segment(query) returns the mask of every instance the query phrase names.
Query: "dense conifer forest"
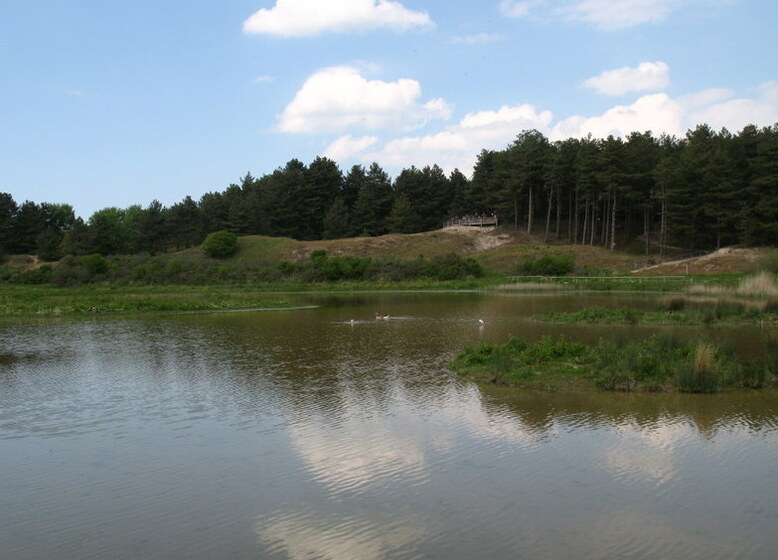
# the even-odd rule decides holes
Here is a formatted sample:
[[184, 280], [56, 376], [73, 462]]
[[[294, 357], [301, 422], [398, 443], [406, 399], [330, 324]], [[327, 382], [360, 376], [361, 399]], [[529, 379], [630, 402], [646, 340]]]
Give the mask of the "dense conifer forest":
[[226, 230], [238, 235], [286, 236], [306, 240], [416, 232], [440, 228], [450, 218], [466, 215], [498, 215], [502, 225], [537, 235], [547, 242], [594, 245], [663, 255], [669, 247], [702, 251], [735, 244], [751, 246], [778, 244], [778, 124], [768, 127], [747, 126], [737, 134], [700, 125], [682, 138], [636, 131], [624, 139], [614, 137], [573, 139], [552, 142], [537, 130], [524, 131], [502, 151], [481, 151], [470, 180], [457, 169], [448, 175], [438, 166], [404, 169], [393, 181], [379, 165], [354, 166], [344, 174], [334, 161], [319, 156], [307, 165], [295, 159], [259, 179], [248, 174], [221, 192], [209, 192], [196, 201], [189, 196], [167, 208], [155, 200], [146, 207], [101, 208], [85, 221], [76, 217], [70, 204], [25, 201], [19, 205], [9, 193], [0, 193], [0, 254], [35, 254], [43, 260], [55, 260], [66, 255], [156, 253], [198, 245], [211, 231]]

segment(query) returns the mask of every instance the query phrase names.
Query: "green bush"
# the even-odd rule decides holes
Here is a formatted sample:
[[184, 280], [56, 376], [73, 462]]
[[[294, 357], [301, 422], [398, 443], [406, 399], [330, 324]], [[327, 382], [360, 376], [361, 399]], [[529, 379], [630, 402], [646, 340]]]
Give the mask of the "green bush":
[[81, 262], [91, 276], [95, 276], [101, 274], [105, 274], [109, 269], [109, 261], [96, 252], [95, 254], [86, 255], [81, 258]]
[[236, 235], [226, 230], [220, 230], [209, 234], [203, 242], [201, 247], [205, 254], [213, 258], [225, 258], [234, 254], [237, 250], [238, 244], [238, 240]]
[[556, 255], [547, 253], [538, 257], [531, 255], [524, 255], [518, 265], [517, 270], [519, 274], [535, 276], [564, 276], [573, 272], [574, 268], [574, 258], [570, 255]]

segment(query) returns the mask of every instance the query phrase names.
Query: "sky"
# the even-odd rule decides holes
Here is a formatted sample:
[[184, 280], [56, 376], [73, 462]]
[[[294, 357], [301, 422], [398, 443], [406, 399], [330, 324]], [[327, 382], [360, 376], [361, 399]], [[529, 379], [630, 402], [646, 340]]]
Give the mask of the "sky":
[[10, 192], [16, 201], [69, 203], [83, 219], [104, 207], [146, 206], [155, 199], [168, 207], [190, 195], [196, 200], [206, 192], [223, 190], [248, 172], [260, 177], [296, 158], [307, 164], [319, 155], [332, 158], [345, 174], [353, 165], [377, 162], [393, 177], [406, 167], [438, 164], [448, 172], [456, 168], [469, 175], [481, 149], [505, 149], [523, 129], [537, 129], [550, 138], [624, 136], [635, 130], [681, 136], [701, 122], [736, 133], [745, 125], [770, 126], [778, 122], [778, 2], [772, 0], [248, 0], [1, 0], [0, 5], [0, 192]]

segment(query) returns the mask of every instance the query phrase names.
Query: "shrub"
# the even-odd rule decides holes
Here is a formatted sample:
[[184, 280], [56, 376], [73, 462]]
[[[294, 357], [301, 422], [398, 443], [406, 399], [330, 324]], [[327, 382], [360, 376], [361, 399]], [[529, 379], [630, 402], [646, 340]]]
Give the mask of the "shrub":
[[574, 269], [574, 258], [570, 255], [555, 255], [547, 253], [539, 257], [528, 255], [524, 256], [519, 263], [517, 269], [519, 274], [541, 276], [563, 276], [571, 273]]
[[209, 234], [203, 242], [201, 247], [205, 254], [213, 258], [225, 258], [234, 254], [237, 250], [238, 244], [238, 240], [236, 235], [226, 230], [220, 230]]
[[109, 261], [107, 260], [99, 254], [95, 253], [95, 254], [86, 255], [81, 258], [81, 262], [84, 267], [91, 276], [95, 276], [101, 274], [105, 274], [109, 269]]

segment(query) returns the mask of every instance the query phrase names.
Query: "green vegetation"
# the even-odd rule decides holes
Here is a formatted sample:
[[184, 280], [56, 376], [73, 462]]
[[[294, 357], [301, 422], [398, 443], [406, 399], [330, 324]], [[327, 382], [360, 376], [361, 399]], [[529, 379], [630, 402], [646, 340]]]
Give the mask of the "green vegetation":
[[74, 286], [84, 284], [141, 285], [280, 285], [340, 282], [463, 281], [483, 277], [483, 269], [476, 260], [453, 254], [407, 260], [346, 256], [329, 256], [325, 250], [316, 250], [311, 253], [308, 259], [299, 262], [281, 261], [276, 263], [263, 260], [232, 260], [204, 258], [196, 254], [182, 254], [175, 258], [165, 255], [158, 256], [140, 255], [103, 257], [97, 254], [79, 258], [66, 257], [55, 268], [47, 265], [34, 269], [13, 272], [9, 271], [5, 281], [15, 284], [39, 284], [50, 283], [56, 286]]
[[693, 284], [687, 293], [664, 297], [658, 300], [658, 309], [650, 310], [642, 310], [631, 308], [608, 309], [598, 306], [589, 307], [573, 312], [549, 312], [539, 315], [535, 319], [548, 322], [565, 323], [633, 324], [642, 323], [679, 324], [709, 324], [717, 322], [752, 322], [773, 323], [778, 321], [778, 286], [773, 275], [765, 271], [754, 276], [743, 277], [736, 284], [730, 282], [714, 285]]
[[462, 373], [490, 383], [532, 388], [557, 389], [598, 389], [614, 391], [672, 391], [708, 393], [728, 388], [761, 388], [767, 384], [770, 365], [766, 360], [750, 363], [743, 363], [730, 353], [725, 352], [708, 342], [682, 342], [670, 337], [653, 337], [640, 341], [614, 340], [601, 340], [595, 345], [587, 345], [562, 338], [556, 339], [545, 336], [533, 343], [511, 337], [505, 344], [497, 345], [483, 343], [475, 347], [468, 347], [455, 360], [452, 367]]
[[573, 312], [549, 312], [536, 316], [536, 320], [558, 323], [626, 324], [668, 324], [691, 325], [709, 324], [719, 322], [778, 322], [778, 310], [764, 311], [746, 305], [741, 302], [719, 302], [692, 308], [685, 307], [685, 298], [670, 298], [668, 305], [672, 306], [681, 305], [678, 309], [657, 310], [649, 311], [626, 307], [607, 309], [600, 306], [592, 306]]
[[236, 235], [226, 230], [221, 230], [209, 234], [202, 243], [202, 249], [207, 256], [214, 258], [225, 258], [231, 256], [237, 251], [238, 245], [238, 239]]
[[168, 288], [155, 287], [151, 288], [121, 288], [100, 286], [57, 288], [38, 286], [21, 286], [11, 285], [0, 288], [0, 317], [43, 316], [97, 315], [238, 310], [272, 308], [285, 308], [293, 305], [288, 298], [249, 290], [221, 289], [214, 288], [200, 289], [182, 287]]
[[574, 259], [572, 255], [564, 255], [558, 254], [546, 253], [539, 256], [529, 255], [525, 255], [520, 261], [517, 268], [519, 274], [535, 276], [564, 276], [573, 272], [574, 268]]

